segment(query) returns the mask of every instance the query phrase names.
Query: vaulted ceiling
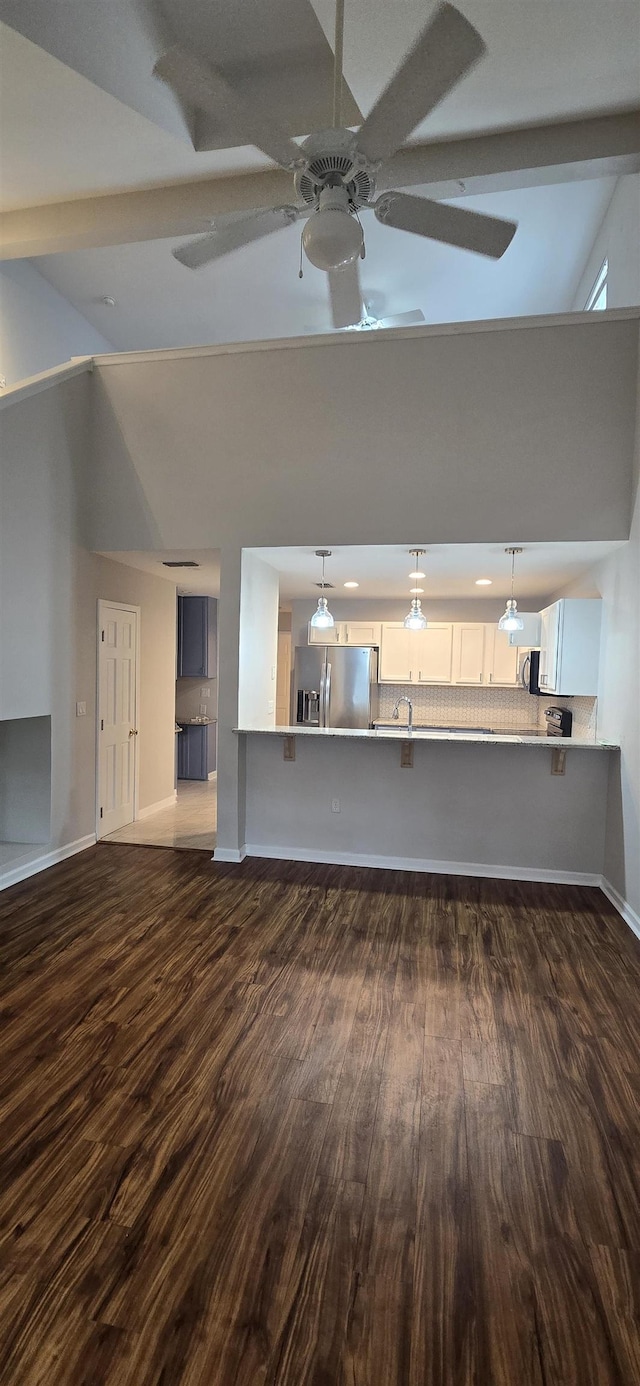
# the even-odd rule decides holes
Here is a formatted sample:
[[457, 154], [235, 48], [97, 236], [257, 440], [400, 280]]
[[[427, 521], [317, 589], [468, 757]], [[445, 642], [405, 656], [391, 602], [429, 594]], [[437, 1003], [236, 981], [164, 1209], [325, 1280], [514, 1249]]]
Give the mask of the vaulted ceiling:
[[[327, 331], [330, 326], [324, 277], [309, 267], [301, 284], [296, 280], [300, 228], [294, 226], [194, 274], [175, 262], [170, 251], [183, 237], [208, 229], [210, 218], [291, 199], [291, 179], [252, 146], [237, 147], [223, 124], [206, 132], [207, 150], [193, 150], [188, 119], [169, 89], [151, 76], [155, 60], [174, 38], [186, 39], [298, 138], [329, 122], [334, 10], [330, 0], [175, 0], [0, 0], [0, 108], [4, 255], [28, 257], [119, 348], [157, 346]], [[570, 308], [577, 279], [619, 175], [639, 167], [637, 125], [627, 114], [640, 105], [640, 0], [544, 0], [514, 5], [512, 0], [460, 0], [461, 8], [483, 36], [489, 53], [417, 130], [389, 168], [389, 183], [518, 221], [519, 231], [503, 259], [495, 263], [380, 226], [366, 213], [367, 258], [362, 275], [365, 300], [374, 316], [420, 308], [428, 322], [553, 311]], [[343, 100], [350, 124], [360, 123], [423, 26], [430, 8], [417, 0], [346, 0]], [[104, 295], [117, 300], [112, 310], [100, 302]]]

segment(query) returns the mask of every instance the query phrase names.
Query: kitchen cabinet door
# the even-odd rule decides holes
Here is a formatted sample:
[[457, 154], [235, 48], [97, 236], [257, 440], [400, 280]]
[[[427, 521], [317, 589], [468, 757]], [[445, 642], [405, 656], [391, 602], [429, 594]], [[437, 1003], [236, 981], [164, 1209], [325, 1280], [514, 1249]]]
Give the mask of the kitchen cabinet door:
[[415, 645], [411, 646], [411, 640], [419, 633], [406, 630], [403, 623], [382, 623], [380, 649], [379, 672], [379, 682], [401, 683], [405, 684], [412, 681], [411, 657], [416, 654]]
[[448, 684], [452, 683], [453, 659], [453, 625], [449, 623], [434, 623], [428, 625], [426, 630], [415, 632], [408, 631], [410, 641], [416, 641], [413, 650], [410, 645], [410, 661], [413, 673], [413, 681], [422, 684]]
[[454, 625], [453, 656], [453, 683], [471, 686], [481, 686], [484, 680], [485, 658], [485, 625], [481, 623], [460, 623]]
[[345, 642], [340, 640], [340, 623], [335, 622], [333, 627], [325, 628], [318, 628], [313, 626], [309, 622], [308, 631], [308, 644], [313, 645], [334, 645]]
[[561, 606], [559, 601], [541, 611], [541, 637], [539, 671], [539, 684], [541, 688], [550, 691], [556, 691], [559, 654]]
[[217, 603], [214, 598], [195, 596], [178, 596], [177, 677], [198, 677], [213, 678], [217, 677]]
[[344, 643], [359, 646], [380, 646], [381, 634], [381, 622], [344, 622]]
[[509, 639], [509, 633], [498, 630], [497, 625], [488, 625], [487, 630], [487, 642], [486, 682], [493, 685], [512, 687], [519, 686], [519, 673], [520, 653], [519, 648], [511, 645]]

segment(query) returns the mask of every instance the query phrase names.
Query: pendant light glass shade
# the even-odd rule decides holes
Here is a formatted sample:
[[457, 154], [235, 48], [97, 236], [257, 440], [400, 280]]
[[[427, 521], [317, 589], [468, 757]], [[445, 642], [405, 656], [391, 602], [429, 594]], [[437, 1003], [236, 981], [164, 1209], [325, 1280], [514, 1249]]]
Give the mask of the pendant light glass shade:
[[[421, 609], [421, 603], [418, 596], [414, 595], [412, 599], [409, 612], [404, 619], [404, 628], [410, 630], [423, 630], [427, 628], [427, 619]], [[418, 559], [424, 554], [424, 550], [410, 550], [411, 556], [416, 559], [414, 571], [409, 575], [414, 578], [418, 573], [422, 577], [425, 575], [419, 569]], [[414, 594], [420, 589], [413, 588]]]
[[321, 596], [318, 601], [317, 609], [313, 614], [311, 618], [310, 625], [314, 628], [329, 629], [334, 627], [334, 619], [328, 608], [327, 598], [324, 596], [325, 576], [325, 558], [331, 556], [331, 551], [323, 550], [316, 551], [316, 556], [322, 558], [322, 575], [321, 584], [323, 591]]
[[524, 621], [517, 611], [517, 604], [515, 599], [509, 599], [506, 605], [506, 609], [503, 615], [498, 622], [498, 629], [502, 631], [511, 632], [520, 631], [524, 629]]
[[411, 607], [410, 611], [404, 620], [404, 628], [411, 630], [423, 630], [427, 628], [427, 619], [421, 609], [421, 603], [419, 598], [414, 598], [411, 603]]
[[321, 596], [318, 601], [318, 606], [311, 619], [310, 625], [315, 628], [334, 628], [334, 619], [328, 608], [327, 599]]
[[522, 548], [509, 547], [504, 551], [511, 556], [511, 597], [507, 600], [505, 611], [498, 623], [498, 629], [507, 633], [524, 630], [524, 622], [517, 610], [517, 603], [514, 597], [514, 569], [515, 555], [523, 552]]

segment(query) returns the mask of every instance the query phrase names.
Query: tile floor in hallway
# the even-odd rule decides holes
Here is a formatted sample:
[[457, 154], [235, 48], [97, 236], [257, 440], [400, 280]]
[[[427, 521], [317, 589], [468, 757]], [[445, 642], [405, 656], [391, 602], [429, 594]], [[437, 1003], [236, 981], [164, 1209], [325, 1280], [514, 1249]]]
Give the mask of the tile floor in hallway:
[[163, 809], [148, 817], [122, 827], [104, 838], [104, 842], [182, 848], [200, 848], [204, 850], [214, 849], [216, 841], [217, 799], [217, 786], [215, 780], [206, 782], [183, 780], [178, 782], [177, 800], [175, 804]]

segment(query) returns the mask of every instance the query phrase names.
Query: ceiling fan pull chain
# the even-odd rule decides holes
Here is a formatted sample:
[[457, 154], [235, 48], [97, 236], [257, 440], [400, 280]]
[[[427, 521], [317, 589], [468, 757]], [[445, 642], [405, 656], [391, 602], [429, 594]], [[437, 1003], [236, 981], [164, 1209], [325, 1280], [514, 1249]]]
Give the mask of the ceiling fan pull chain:
[[300, 260], [298, 277], [301, 279], [303, 278], [303, 236], [301, 232], [300, 245]]
[[342, 105], [342, 80], [344, 25], [344, 0], [336, 0], [334, 51], [333, 115], [333, 126], [337, 129], [341, 127]]

